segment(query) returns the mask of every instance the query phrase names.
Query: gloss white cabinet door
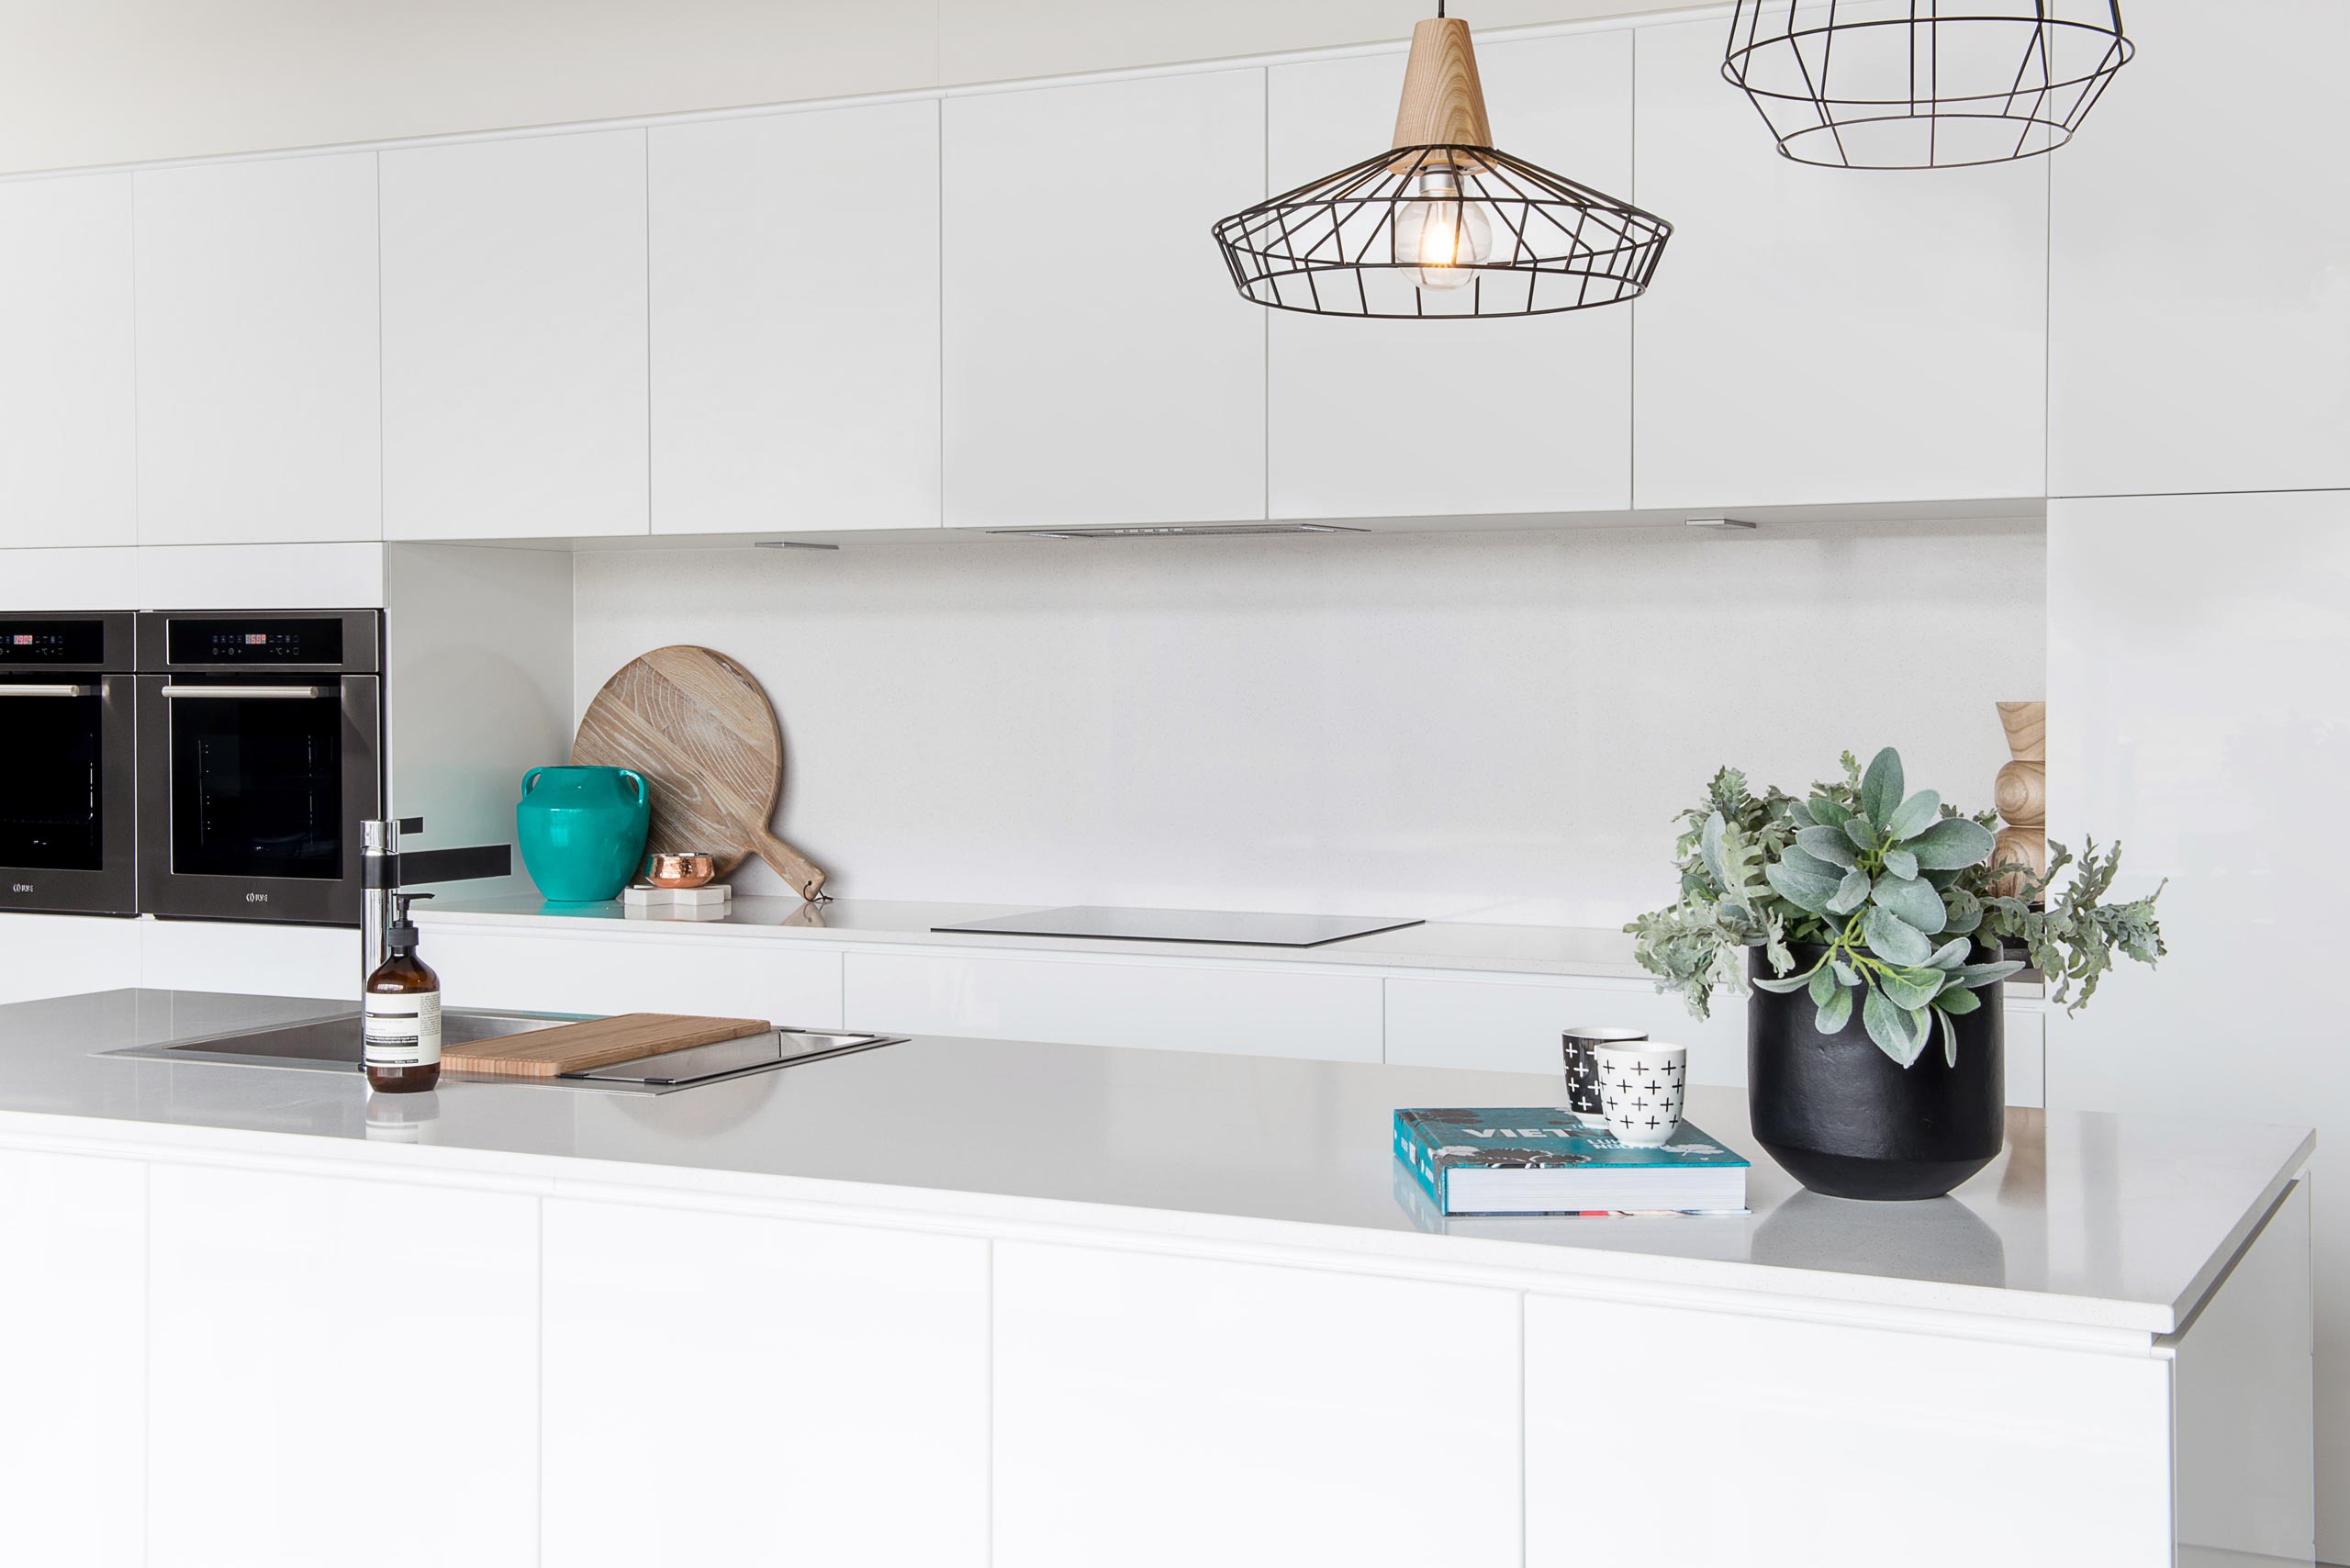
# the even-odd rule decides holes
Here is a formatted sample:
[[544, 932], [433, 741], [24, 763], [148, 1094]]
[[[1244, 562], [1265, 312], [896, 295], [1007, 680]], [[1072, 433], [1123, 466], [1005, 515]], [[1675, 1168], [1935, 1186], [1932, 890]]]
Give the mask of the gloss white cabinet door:
[[1750, 505], [2040, 497], [2044, 491], [2048, 158], [1910, 175], [1810, 167], [1781, 157], [1749, 102], [1720, 77], [1724, 22], [1712, 20], [1640, 28], [1637, 39], [1636, 202], [1676, 225], [1651, 290], [1636, 306], [1634, 498], [1640, 508], [1707, 509]]
[[650, 131], [653, 532], [661, 533], [922, 527], [939, 523], [939, 105], [928, 100], [661, 127]]
[[400, 149], [381, 154], [385, 536], [393, 540], [641, 534], [648, 532], [648, 396], [645, 132], [621, 129]]
[[422, 954], [440, 974], [448, 1004], [572, 1013], [678, 1012], [763, 1018], [786, 1026], [835, 1028], [842, 1025], [840, 953], [774, 942], [660, 937], [635, 923], [607, 937], [431, 924], [424, 927]]
[[1878, 1568], [1892, 1558], [1919, 1568], [1973, 1568], [1990, 1562], [2027, 1568], [2171, 1568], [2170, 1369], [2160, 1358], [1919, 1332], [1915, 1318], [1884, 1327], [1683, 1309], [1656, 1304], [1530, 1294], [1525, 1299], [1526, 1563], [1542, 1568], [1656, 1557], [1664, 1546], [1680, 1561], [1787, 1568]]
[[381, 536], [381, 439], [376, 155], [368, 151], [149, 170], [136, 174], [140, 537], [143, 544], [376, 540]]
[[2313, 1463], [2312, 1301], [2310, 1238], [2311, 1195], [2307, 1181], [2296, 1181], [2282, 1197], [2173, 1350], [2177, 1526], [2181, 1563], [2308, 1563], [2318, 1555], [2313, 1527], [2317, 1501]]
[[406, 1181], [379, 1182], [159, 1164], [151, 1183], [148, 1338], [150, 1568], [397, 1568], [425, 1561], [458, 1568], [505, 1568], [536, 1560], [539, 1246], [537, 1197]]
[[2350, 1211], [2323, 1196], [2350, 1167], [2350, 1058], [2333, 1047], [2342, 1016], [2330, 980], [2341, 963], [2337, 889], [2350, 879], [2350, 842], [2322, 829], [2350, 762], [2350, 691], [2339, 678], [2350, 592], [2350, 492], [2054, 500], [2049, 520], [2049, 698], [2052, 837], [2074, 846], [2088, 835], [2124, 846], [2123, 869], [2109, 899], [2141, 896], [2168, 879], [2158, 907], [2169, 952], [2154, 971], [2122, 961], [2080, 1014], [2049, 1016], [2049, 1095], [2051, 1106], [2309, 1125], [2317, 1130], [2311, 1241], [2318, 1317], [2316, 1358], [2321, 1559], [2350, 1554]]
[[2050, 492], [2068, 496], [2350, 487], [2350, 99], [2340, 88], [2341, 62], [2350, 55], [2350, 7], [2336, 0], [2265, 0], [2257, 6], [2215, 6], [2199, 0], [2132, 0], [2122, 10], [2141, 49], [2102, 96], [2075, 142], [2052, 158]]
[[1203, 1562], [1326, 1563], [1515, 1568], [1521, 1562], [1520, 1296], [1484, 1287], [1038, 1244], [998, 1243], [994, 1267], [994, 1561], [1027, 1568], [1192, 1568]]
[[0, 183], [0, 546], [127, 546], [136, 541], [136, 400], [133, 337], [131, 176], [106, 174]]
[[1381, 982], [1377, 974], [1304, 971], [1284, 967], [1227, 968], [1175, 962], [1120, 963], [1083, 958], [1055, 959], [851, 950], [845, 955], [844, 1023], [851, 1028], [1348, 1061], [1377, 1061], [1381, 1053]]
[[0, 1367], [0, 1553], [13, 1562], [70, 1568], [136, 1568], [144, 1562], [145, 1368], [140, 1350], [146, 1328], [146, 1167], [137, 1162], [0, 1148], [0, 1266], [11, 1286], [0, 1293], [0, 1340], [11, 1348]]
[[[981, 1568], [988, 1562], [989, 1271], [985, 1239], [599, 1203], [549, 1201], [545, 1210], [541, 1514], [544, 1568], [640, 1568], [643, 1563], [914, 1563]], [[634, 1351], [658, 1356], [657, 1376], [630, 1376], [623, 1362]], [[628, 1456], [618, 1485], [614, 1456]]]
[[[1618, 306], [1506, 322], [1384, 321], [1268, 311], [1270, 508], [1274, 518], [1327, 518], [1618, 510], [1630, 506], [1632, 311]], [[1632, 190], [1632, 34], [1615, 30], [1481, 45], [1480, 73], [1497, 115], [1495, 135], [1508, 151], [1621, 197]], [[1285, 191], [1351, 164], [1384, 146], [1402, 79], [1404, 56], [1382, 54], [1272, 67], [1268, 73], [1269, 185]], [[1440, 409], [1462, 416], [1457, 431], [1425, 413]]]
[[961, 527], [1256, 520], [1265, 515], [1265, 312], [1237, 297], [1205, 232], [1214, 218], [1257, 201], [1264, 191], [1264, 72], [1253, 69], [950, 97], [943, 106], [945, 464], [946, 522]]

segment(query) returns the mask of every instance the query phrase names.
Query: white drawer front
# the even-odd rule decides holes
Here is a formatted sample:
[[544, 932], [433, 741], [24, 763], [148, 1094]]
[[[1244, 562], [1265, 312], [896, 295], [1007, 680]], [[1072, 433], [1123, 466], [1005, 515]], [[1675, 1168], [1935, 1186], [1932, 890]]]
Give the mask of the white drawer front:
[[1718, 997], [1711, 1020], [1700, 1025], [1677, 999], [1660, 995], [1646, 981], [1603, 980], [1517, 983], [1501, 981], [1389, 979], [1385, 985], [1386, 1060], [1412, 1065], [1549, 1073], [1562, 1072], [1561, 1032], [1569, 1025], [1607, 1025], [1643, 1029], [1657, 1040], [1688, 1047], [1691, 1082], [1740, 1087], [1745, 1081], [1745, 1017], [1742, 999]]
[[[1691, 1082], [1740, 1088], [1746, 1083], [1746, 1005], [1743, 997], [1718, 995], [1710, 1019], [1699, 1024], [1676, 998], [1659, 995], [1644, 981], [1599, 979], [1542, 982], [1389, 979], [1385, 990], [1385, 1060], [1404, 1064], [1550, 1073], [1561, 1072], [1561, 1033], [1572, 1024], [1645, 1028], [1654, 1039], [1689, 1047]], [[2044, 1103], [2044, 1013], [2037, 1002], [2006, 1009], [2007, 1099], [2010, 1105], [2037, 1107]]]
[[140, 983], [150, 988], [330, 999], [355, 1005], [363, 984], [359, 932], [344, 928], [228, 922], [146, 921], [140, 921]]
[[0, 915], [0, 1004], [138, 985], [140, 981], [139, 921], [112, 917], [9, 912]]
[[852, 952], [846, 955], [845, 1025], [882, 1030], [1368, 1062], [1380, 1060], [1382, 1050], [1381, 982], [1376, 976], [1147, 964]]
[[785, 1026], [838, 1027], [841, 1022], [840, 956], [835, 949], [803, 950], [769, 943], [722, 943], [637, 935], [569, 937], [427, 925], [422, 930], [421, 957], [439, 972], [448, 1005], [573, 1013], [666, 1012], [766, 1018]]

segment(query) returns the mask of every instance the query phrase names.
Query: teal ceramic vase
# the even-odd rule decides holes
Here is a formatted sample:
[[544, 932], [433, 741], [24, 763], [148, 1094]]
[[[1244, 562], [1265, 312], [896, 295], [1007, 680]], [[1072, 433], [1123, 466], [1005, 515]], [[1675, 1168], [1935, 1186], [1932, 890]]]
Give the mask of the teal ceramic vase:
[[650, 826], [650, 790], [646, 779], [634, 770], [610, 767], [563, 766], [534, 768], [525, 775], [516, 812], [519, 844], [526, 868], [545, 900], [557, 902], [596, 902], [618, 898], [643, 861]]

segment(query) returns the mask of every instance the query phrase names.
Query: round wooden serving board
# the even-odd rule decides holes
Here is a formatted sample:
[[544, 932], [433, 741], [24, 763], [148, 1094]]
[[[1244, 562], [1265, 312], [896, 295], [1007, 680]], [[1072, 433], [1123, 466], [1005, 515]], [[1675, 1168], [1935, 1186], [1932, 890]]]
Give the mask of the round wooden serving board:
[[780, 796], [784, 750], [778, 719], [764, 691], [748, 673], [711, 649], [672, 644], [631, 660], [604, 685], [581, 722], [570, 759], [575, 765], [631, 767], [653, 783], [650, 851], [705, 850], [714, 857], [719, 876], [730, 874], [755, 852], [805, 899], [820, 895], [826, 874], [768, 829]]

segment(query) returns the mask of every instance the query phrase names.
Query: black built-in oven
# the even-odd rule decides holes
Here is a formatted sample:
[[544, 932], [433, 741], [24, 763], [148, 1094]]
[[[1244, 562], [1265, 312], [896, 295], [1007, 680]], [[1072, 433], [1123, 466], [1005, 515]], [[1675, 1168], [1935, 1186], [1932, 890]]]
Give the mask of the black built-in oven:
[[157, 916], [358, 925], [363, 909], [360, 823], [383, 816], [382, 625], [379, 611], [148, 612], [137, 617], [140, 908]]
[[136, 910], [134, 793], [133, 616], [126, 611], [61, 614], [0, 614], [0, 910], [129, 915]]

